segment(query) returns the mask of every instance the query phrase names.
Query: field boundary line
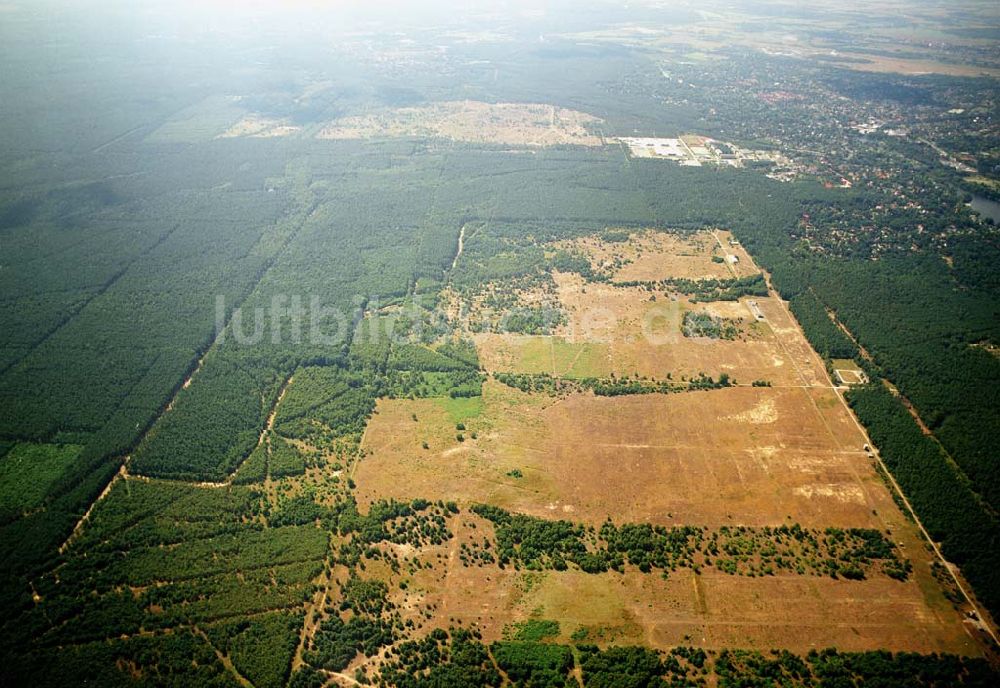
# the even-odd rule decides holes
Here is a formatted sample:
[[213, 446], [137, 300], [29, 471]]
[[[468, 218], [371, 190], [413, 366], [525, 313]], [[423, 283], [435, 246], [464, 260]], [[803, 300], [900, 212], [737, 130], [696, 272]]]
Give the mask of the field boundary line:
[[[974, 496], [980, 507], [994, 518], [1000, 518], [1000, 514], [993, 505], [989, 504], [976, 488], [973, 481], [935, 434], [927, 425], [919, 414], [918, 410], [907, 396], [903, 394], [893, 382], [886, 377], [879, 376], [881, 382], [895, 398], [899, 399], [907, 411], [918, 425], [923, 435], [930, 438], [937, 446], [942, 453], [946, 462], [956, 474], [960, 482], [964, 484]], [[838, 318], [836, 312], [828, 308], [820, 301], [830, 319], [858, 349], [863, 359], [873, 364], [878, 364], [868, 350], [863, 347], [851, 331]]]
[[58, 549], [59, 554], [63, 554], [68, 547], [79, 535], [82, 531], [85, 524], [89, 519], [93, 510], [110, 492], [118, 481], [126, 479], [127, 475], [125, 464], [123, 460], [118, 470], [99, 495], [90, 505], [87, 510], [76, 523], [70, 534]]
[[937, 558], [947, 571], [966, 601], [973, 609], [982, 627], [995, 643], [1000, 643], [988, 617], [983, 614], [972, 595], [968, 592], [954, 569], [956, 565], [951, 564], [943, 555], [939, 547], [928, 532], [892, 473], [882, 459], [879, 450], [870, 438], [865, 428], [856, 417], [844, 398], [842, 393], [838, 390], [837, 395], [845, 409], [849, 412], [854, 423], [863, 434], [872, 450], [872, 454], [903, 503]]
[[[841, 388], [835, 387], [836, 396], [872, 451], [872, 455], [911, 517], [938, 560], [948, 572], [954, 583], [976, 615], [979, 625], [990, 637], [994, 643], [1000, 644], [1000, 640], [994, 630], [991, 617], [985, 616], [973, 596], [966, 588], [959, 576], [955, 571], [956, 566], [951, 564], [943, 555], [938, 545], [929, 534], [903, 490], [883, 460], [878, 447], [874, 444], [865, 428], [848, 404]], [[782, 308], [794, 322], [794, 317], [779, 296], [778, 302]], [[773, 291], [769, 275], [765, 273], [768, 288]], [[825, 366], [823, 366], [823, 375], [832, 383]], [[810, 350], [818, 359], [819, 355], [810, 345]]]
[[[221, 482], [223, 486], [228, 486], [232, 485], [236, 475], [249, 458], [266, 440], [268, 433], [272, 430], [279, 406], [294, 378], [295, 370], [284, 381], [267, 416], [264, 426], [259, 435], [258, 442], [254, 447], [234, 468], [225, 481]], [[267, 472], [269, 475], [270, 462], [268, 460]]]
[[[132, 445], [132, 452], [148, 438], [162, 419], [173, 407], [181, 392], [189, 386], [196, 375], [202, 368], [207, 357], [218, 345], [221, 338], [228, 328], [236, 310], [235, 308], [220, 331], [216, 332], [210, 344], [196, 361], [193, 368], [189, 367], [190, 372], [174, 390], [166, 404], [149, 421], [146, 427]], [[284, 253], [306, 223], [315, 213], [321, 203], [321, 199], [313, 199], [301, 219], [287, 236], [284, 241], [259, 272], [256, 280], [240, 301], [240, 306], [251, 297], [280, 256]], [[66, 542], [60, 548], [60, 553], [77, 531], [82, 528], [95, 506], [105, 498], [119, 475], [127, 477], [127, 470], [131, 457], [130, 453], [116, 458], [121, 461], [119, 470], [89, 506], [84, 515], [77, 523]], [[167, 234], [177, 229], [179, 224]]]
[[230, 658], [214, 645], [205, 632], [195, 624], [191, 624], [192, 633], [198, 636], [213, 650], [222, 666], [232, 674], [237, 681], [246, 688], [254, 688], [254, 684], [241, 674], [232, 662]]
[[181, 227], [179, 222], [162, 234], [149, 246], [128, 259], [124, 265], [97, 288], [91, 296], [87, 298], [44, 334], [19, 357], [0, 369], [0, 376], [13, 370], [81, 314], [89, 305], [108, 292], [133, 266], [137, 262], [167, 241], [174, 232]]
[[[251, 298], [279, 258], [287, 249], [298, 235], [302, 228], [315, 213], [321, 203], [320, 199], [313, 199], [308, 208], [303, 214], [301, 220], [297, 222], [293, 230], [289, 232], [282, 244], [266, 262], [260, 270], [254, 283], [247, 291], [245, 295], [232, 310], [222, 328], [218, 330], [209, 345], [198, 359], [194, 368], [172, 395], [169, 401], [150, 423], [147, 429], [135, 443], [136, 448], [151, 435], [164, 416], [172, 410], [182, 391], [190, 386], [197, 375], [202, 369], [209, 354], [216, 350], [231, 324], [235, 314], [247, 300]], [[257, 243], [264, 237], [263, 232]], [[131, 458], [127, 456], [126, 463]]]

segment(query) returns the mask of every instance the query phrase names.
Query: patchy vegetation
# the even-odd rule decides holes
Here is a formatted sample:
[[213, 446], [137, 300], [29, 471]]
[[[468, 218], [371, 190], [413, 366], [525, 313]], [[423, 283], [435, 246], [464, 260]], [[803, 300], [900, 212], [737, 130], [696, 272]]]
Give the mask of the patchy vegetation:
[[871, 574], [881, 574], [899, 580], [908, 579], [911, 567], [882, 532], [870, 529], [803, 529], [797, 524], [773, 528], [723, 527], [716, 530], [690, 526], [671, 528], [641, 524], [614, 525], [610, 520], [596, 530], [566, 521], [550, 521], [508, 512], [488, 505], [474, 505], [472, 511], [494, 523], [496, 533], [495, 550], [498, 565], [518, 568], [564, 570], [571, 564], [588, 574], [614, 570], [624, 574], [626, 564], [646, 573], [657, 570], [667, 574], [682, 568], [692, 568], [695, 572], [712, 567], [727, 574], [757, 576], [789, 572], [860, 580]]

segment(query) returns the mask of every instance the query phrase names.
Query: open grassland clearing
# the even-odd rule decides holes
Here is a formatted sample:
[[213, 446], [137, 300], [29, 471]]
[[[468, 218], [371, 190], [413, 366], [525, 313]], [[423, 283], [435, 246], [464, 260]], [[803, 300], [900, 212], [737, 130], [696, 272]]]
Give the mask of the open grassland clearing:
[[[909, 13], [905, 28], [892, 20], [911, 10], [913, 6], [888, 3], [864, 15], [864, 31], [856, 30], [854, 21], [810, 18], [808, 22], [790, 11], [777, 18], [774, 13], [759, 15], [738, 11], [704, 12], [697, 21], [686, 22], [681, 26], [650, 30], [642, 26], [626, 26], [564, 35], [574, 39], [631, 45], [649, 50], [660, 50], [669, 60], [704, 61], [706, 57], [721, 60], [730, 58], [729, 52], [734, 48], [758, 50], [767, 54], [811, 58], [846, 69], [871, 72], [888, 72], [909, 75], [938, 74], [962, 77], [997, 75], [998, 69], [976, 64], [965, 64], [958, 60], [915, 57], [914, 46], [920, 44], [983, 45], [984, 41], [947, 30], [946, 26], [953, 20], [931, 8], [918, 19]], [[847, 35], [853, 40], [845, 44]]]
[[[556, 246], [563, 249], [582, 253], [590, 262], [595, 271], [607, 273], [614, 282], [650, 282], [669, 278], [704, 279], [730, 277], [730, 272], [723, 260], [725, 256], [711, 232], [666, 232], [654, 230], [636, 231], [610, 229], [600, 234], [558, 242]], [[728, 232], [718, 232], [723, 235], [728, 239]]]
[[974, 652], [974, 645], [949, 608], [929, 610], [918, 586], [887, 580], [847, 581], [795, 576], [756, 578], [736, 577], [716, 572], [697, 574], [685, 569], [666, 578], [637, 572], [588, 574], [580, 571], [514, 571], [458, 567], [437, 584], [427, 583], [428, 596], [443, 615], [479, 625], [485, 638], [496, 638], [508, 625], [540, 617], [560, 620], [560, 642], [570, 642], [574, 637], [603, 646], [637, 644], [661, 649], [691, 644], [702, 647], [781, 647], [800, 653], [832, 645], [848, 651], [878, 648], [932, 652]]
[[[916, 59], [906, 56], [902, 49], [900, 55], [869, 53], [862, 49], [855, 52], [840, 52], [834, 60], [838, 67], [866, 72], [914, 75], [940, 74], [958, 77], [969, 77], [996, 76], [1000, 75], [1000, 69], [976, 65], [961, 64], [929, 59]], [[829, 59], [825, 54], [823, 59]]]
[[521, 372], [535, 374], [546, 374], [565, 378], [604, 377], [613, 373], [609, 344], [597, 342], [575, 342], [560, 336], [480, 334], [475, 337], [484, 363], [491, 372]]
[[[640, 377], [681, 384], [706, 375], [715, 378], [723, 374], [739, 383], [766, 382], [777, 386], [825, 384], [822, 362], [811, 351], [800, 329], [768, 290], [760, 271], [738, 243], [725, 231], [671, 232], [649, 230], [640, 232], [610, 229], [587, 236], [545, 245], [557, 267], [525, 280], [497, 279], [465, 301], [449, 292], [449, 311], [476, 341], [484, 368], [491, 372], [544, 374], [566, 378], [609, 377]], [[495, 317], [497, 308], [514, 314], [505, 318]]]
[[[931, 573], [930, 556], [912, 525], [904, 519], [860, 448], [861, 439], [832, 390], [739, 388], [700, 393], [603, 398], [577, 393], [563, 399], [525, 394], [491, 381], [484, 385], [483, 407], [472, 414], [451, 415], [439, 400], [382, 400], [372, 420], [355, 477], [360, 504], [383, 498], [457, 499], [464, 512], [449, 522], [456, 538], [446, 546], [418, 554], [431, 566], [420, 570], [407, 585], [404, 597], [413, 608], [433, 608], [439, 617], [476, 625], [491, 639], [507, 625], [539, 615], [562, 620], [564, 634], [582, 628], [595, 643], [636, 642], [662, 648], [688, 643], [706, 647], [785, 647], [799, 651], [830, 645], [851, 649], [884, 648], [977, 653], [977, 647]], [[494, 536], [493, 525], [467, 513], [468, 504], [484, 502], [547, 520], [563, 519], [600, 528], [606, 519], [673, 526], [696, 523], [716, 528], [799, 523], [805, 527], [851, 526], [886, 531], [914, 570], [905, 583], [873, 576], [862, 582], [786, 573], [751, 578], [707, 570], [696, 576], [689, 568], [673, 572], [668, 580], [627, 567], [624, 573], [585, 573], [580, 570], [532, 572], [462, 563], [463, 553], [497, 551], [483, 545]]]
[[[393, 568], [380, 561], [368, 562], [362, 577], [386, 582], [388, 599], [415, 637], [425, 636], [431, 629], [457, 625], [478, 630], [485, 642], [501, 641], [517, 626], [538, 619], [559, 619], [554, 641], [595, 643], [601, 646], [637, 644], [663, 649], [685, 644], [708, 648], [735, 647], [781, 647], [800, 653], [832, 645], [845, 650], [884, 649], [977, 654], [976, 644], [964, 629], [960, 619], [918, 561], [912, 578], [903, 582], [875, 574], [861, 581], [782, 572], [772, 575], [732, 575], [719, 570], [680, 568], [667, 576], [645, 573], [630, 563], [621, 571], [543, 570], [476, 562], [474, 552], [490, 557], [498, 552], [494, 524], [466, 510], [448, 520], [453, 536], [447, 543], [417, 548], [388, 545], [380, 548], [400, 565]], [[351, 670], [363, 663], [354, 661]]]
[[[930, 557], [871, 466], [861, 435], [798, 329], [776, 297], [756, 296], [761, 322], [745, 300], [713, 301], [643, 288], [588, 281], [579, 273], [555, 272], [552, 284], [568, 316], [560, 335], [525, 338], [526, 356], [509, 360], [511, 373], [526, 373], [527, 362], [555, 378], [547, 391], [524, 392], [496, 376], [486, 349], [448, 335], [430, 345], [353, 339], [357, 367], [301, 365], [280, 384], [261, 439], [235, 477], [250, 484], [194, 486], [133, 477], [118, 480], [69, 547], [70, 559], [37, 582], [41, 642], [46, 648], [191, 627], [205, 633], [223, 660], [249, 675], [285, 677], [289, 667], [324, 670], [328, 678], [391, 670], [413, 643], [453, 641], [456, 626], [474, 629], [499, 665], [510, 660], [507, 642], [524, 624], [559, 619], [548, 640], [565, 643], [638, 644], [665, 651], [683, 644], [710, 649], [783, 647], [802, 653], [818, 646], [977, 654], [977, 646], [931, 571]], [[735, 364], [722, 353], [762, 344], [788, 358], [786, 385], [750, 387], [752, 367], [733, 369], [744, 384], [697, 392], [680, 386], [671, 393], [600, 395], [583, 378], [609, 375], [636, 343], [647, 308], [668, 305], [659, 333], [666, 343], [641, 350], [654, 363], [666, 351], [702, 346], [705, 372], [715, 373]], [[604, 341], [569, 331], [583, 306], [587, 291], [620, 317]], [[681, 330], [686, 312], [746, 325], [733, 339]], [[250, 650], [264, 633], [274, 640], [273, 656], [255, 667]], [[87, 614], [65, 602], [88, 590]], [[678, 378], [677, 358], [662, 369]], [[376, 324], [370, 315], [358, 329]]]
[[591, 130], [601, 120], [588, 114], [551, 105], [524, 103], [488, 103], [476, 101], [447, 101], [418, 106], [384, 110], [362, 115], [347, 116], [333, 121], [320, 131], [318, 139], [354, 139], [408, 137], [429, 137], [476, 143], [493, 143], [523, 146], [543, 146], [566, 145], [601, 146], [603, 140]]
[[246, 113], [245, 109], [240, 105], [238, 96], [214, 95], [184, 109], [170, 117], [147, 137], [148, 142], [163, 143], [191, 143], [208, 141], [236, 126]]
[[[637, 231], [622, 229], [610, 229], [601, 233], [576, 239], [560, 241], [553, 244], [558, 248], [582, 254], [589, 260], [594, 271], [608, 274], [613, 282], [656, 281], [671, 278], [689, 279], [693, 280], [730, 277], [734, 268], [737, 277], [760, 273], [752, 261], [739, 244], [731, 245], [732, 236], [729, 232], [720, 230], [714, 232], [706, 230], [682, 232], [669, 232], [654, 230]], [[726, 256], [735, 256], [738, 261], [726, 260]]]
[[[681, 382], [706, 374], [715, 377], [724, 372], [743, 385], [762, 379], [776, 386], [821, 384], [824, 373], [820, 360], [809, 353], [808, 343], [773, 297], [756, 297], [756, 303], [773, 317], [758, 322], [744, 299], [740, 301], [693, 303], [688, 297], [658, 293], [653, 301], [649, 291], [641, 287], [621, 287], [599, 282], [588, 282], [571, 272], [554, 274], [565, 322], [556, 327], [552, 336], [493, 333], [474, 334], [484, 366], [488, 371], [542, 373], [569, 378], [617, 376], [626, 377], [636, 376]], [[739, 331], [731, 338], [685, 337], [682, 330], [685, 313], [704, 313], [729, 322]]]
[[485, 385], [478, 414], [457, 419], [445, 411], [443, 399], [381, 400], [365, 437], [365, 457], [355, 472], [360, 503], [386, 497], [444, 499], [460, 496], [471, 502], [484, 502], [540, 517], [568, 517], [598, 526], [608, 517], [667, 525], [690, 523], [710, 525], [779, 525], [791, 521], [817, 527], [831, 525], [883, 528], [903, 523], [892, 519], [892, 502], [861, 448], [863, 441], [831, 390], [792, 388], [734, 388], [703, 392], [602, 397], [578, 392], [564, 397], [526, 394], [490, 379]]
[[[96, 54], [62, 29], [35, 51], [53, 53], [48, 82], [69, 87], [61, 103], [19, 89], [6, 119], [12, 177], [2, 209], [5, 342], [0, 455], [13, 441], [85, 444], [35, 507], [4, 520], [4, 683], [291, 685], [367, 682], [353, 672], [366, 656], [441, 670], [472, 657], [477, 668], [532, 685], [508, 647], [490, 653], [445, 631], [477, 595], [499, 609], [486, 642], [507, 637], [508, 627], [557, 617], [566, 625], [542, 637], [578, 644], [570, 661], [578, 678], [611, 686], [624, 672], [583, 643], [646, 642], [653, 621], [689, 625], [688, 608], [736, 629], [680, 633], [662, 642], [805, 647], [812, 623], [846, 624], [816, 640], [849, 648], [872, 641], [894, 615], [911, 636], [890, 647], [955, 648], [956, 616], [922, 561], [919, 541], [888, 505], [858, 447], [858, 431], [749, 259], [721, 233], [660, 236], [613, 256], [649, 226], [733, 226], [785, 294], [843, 317], [986, 491], [989, 451], [974, 476], [977, 447], [989, 449], [989, 356], [953, 354], [966, 332], [988, 332], [990, 277], [975, 227], [919, 137], [976, 152], [987, 126], [975, 83], [871, 78], [719, 41], [729, 58], [684, 66], [691, 49], [665, 54], [552, 39], [461, 45], [386, 27], [311, 48], [247, 41], [235, 24], [227, 42], [199, 52], [187, 35], [180, 61], [164, 60], [171, 32], [148, 35], [152, 72], [132, 60], [106, 72], [129, 42], [104, 40], [116, 53]], [[464, 298], [521, 291], [520, 334], [535, 335], [512, 375], [548, 360], [549, 383], [494, 375], [483, 390], [475, 346], [469, 358], [441, 353], [453, 331], [365, 348], [350, 324], [400, 314], [446, 285]], [[945, 480], [892, 419], [865, 421], [935, 536], [966, 545], [944, 551], [972, 576], [990, 561], [994, 528], [961, 516], [976, 496]], [[634, 160], [617, 145], [571, 145], [630, 132], [703, 131], [793, 152], [808, 175], [780, 187], [763, 176]], [[390, 122], [399, 137], [316, 139], [330, 120], [436, 100], [548, 101], [602, 116], [577, 124], [552, 107], [520, 113], [501, 106], [455, 116], [415, 107], [432, 123]], [[913, 562], [913, 573], [891, 577], [887, 556], [858, 563], [811, 552], [787, 554], [764, 528], [865, 528]], [[409, 469], [378, 485], [362, 457], [389, 406], [415, 431], [392, 459]], [[474, 511], [480, 501], [532, 514], [531, 531], [501, 568], [494, 552], [512, 528]], [[643, 560], [664, 543], [725, 532], [734, 554], [705, 547], [675, 567]], [[266, 308], [276, 297], [319, 297], [324, 338], [292, 334], [298, 318]], [[609, 327], [607, 341], [569, 329], [583, 317], [565, 305], [616, 305], [630, 322]], [[612, 552], [591, 537], [609, 515], [654, 541]], [[700, 391], [636, 380], [640, 369], [680, 387], [700, 373], [738, 379], [738, 387]], [[789, 24], [705, 18], [777, 45]], [[607, 272], [561, 241], [593, 233], [609, 246]], [[817, 349], [850, 356], [796, 309]], [[13, 86], [30, 86], [40, 72], [30, 49]], [[412, 639], [434, 641], [420, 665], [403, 646]], [[884, 122], [911, 139], [852, 133]], [[640, 341], [648, 307], [652, 334], [666, 337], [659, 349]], [[257, 345], [243, 346], [237, 331], [264, 325]], [[414, 486], [408, 502], [386, 502], [379, 495]], [[547, 325], [539, 312], [552, 301], [563, 316]], [[933, 257], [948, 232], [948, 266]], [[711, 151], [711, 142], [686, 138], [679, 145]], [[922, 331], [921, 342], [899, 342], [899, 333]], [[992, 591], [989, 576], [975, 577], [977, 590]]]
[[[902, 515], [863, 447], [865, 441], [796, 322], [775, 295], [720, 301], [589, 280], [577, 273], [552, 272], [565, 320], [550, 337], [481, 333], [475, 336], [483, 368], [492, 373], [526, 373], [556, 377], [546, 393], [522, 391], [488, 378], [472, 413], [450, 413], [448, 399], [381, 399], [369, 423], [354, 477], [360, 508], [383, 499], [455, 500], [462, 512], [449, 522], [455, 538], [436, 549], [404, 588], [411, 605], [416, 595], [440, 616], [475, 625], [488, 640], [531, 618], [559, 618], [562, 641], [571, 636], [602, 644], [634, 642], [662, 649], [688, 643], [713, 649], [729, 646], [782, 647], [801, 652], [827, 645], [859, 650], [880, 647], [928, 652], [979, 653], [978, 646], [932, 573], [932, 558], [913, 525]], [[673, 533], [692, 525], [707, 535], [747, 526], [753, 534], [780, 527], [866, 529], [885, 537], [909, 568], [904, 581], [873, 573], [829, 576], [812, 567], [825, 555], [777, 554], [779, 565], [726, 562], [708, 546], [665, 577], [628, 559], [621, 572], [593, 563], [596, 532], [611, 518], [616, 523], [647, 524]], [[588, 553], [540, 559], [523, 543], [514, 560], [501, 567], [502, 528], [468, 512], [481, 503], [579, 531]], [[643, 375], [680, 381], [699, 372], [726, 372], [743, 384], [709, 391], [600, 396], [557, 379]], [[681, 328], [686, 311], [746, 326], [734, 339], [685, 335]], [[654, 308], [661, 308], [659, 339], [654, 345], [641, 329]], [[592, 303], [611, 314], [605, 322], [583, 328], [582, 317]], [[711, 238], [700, 251], [701, 268], [714, 265]], [[721, 267], [754, 265], [748, 257]], [[670, 273], [648, 273], [657, 280], [671, 279]], [[766, 380], [774, 386], [749, 386], [753, 380]]]

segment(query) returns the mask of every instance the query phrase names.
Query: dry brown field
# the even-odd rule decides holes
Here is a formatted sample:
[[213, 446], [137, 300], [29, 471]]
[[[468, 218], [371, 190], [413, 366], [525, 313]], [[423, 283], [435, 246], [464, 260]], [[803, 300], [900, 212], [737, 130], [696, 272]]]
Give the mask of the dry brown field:
[[[864, 442], [832, 390], [821, 388], [735, 388], [686, 393], [605, 397], [576, 392], [563, 397], [530, 395], [489, 380], [478, 415], [463, 418], [465, 441], [457, 441], [456, 422], [441, 399], [381, 400], [366, 437], [367, 456], [357, 467], [358, 499], [368, 502], [380, 497], [450, 499], [489, 503], [541, 517], [562, 517], [599, 526], [609, 515], [617, 520], [674, 525], [779, 525], [792, 522], [814, 527], [893, 527], [895, 507], [862, 448]], [[517, 468], [522, 478], [507, 476]]]
[[[452, 522], [453, 538], [447, 543], [415, 550], [407, 545], [381, 545], [398, 556], [404, 565], [395, 573], [381, 561], [369, 562], [361, 576], [387, 581], [391, 600], [405, 621], [412, 621], [418, 636], [435, 629], [457, 625], [479, 629], [485, 642], [502, 639], [513, 625], [534, 617], [560, 620], [559, 643], [579, 642], [580, 633], [596, 645], [637, 644], [664, 649], [685, 644], [711, 648], [783, 648], [798, 653], [834, 646], [849, 652], [876, 648], [897, 651], [979, 653], [950, 604], [940, 594], [923, 558], [914, 558], [915, 575], [905, 583], [882, 578], [859, 581], [834, 580], [823, 576], [781, 575], [755, 578], [731, 576], [713, 570], [696, 574], [683, 568], [667, 577], [627, 568], [625, 573], [588, 574], [578, 571], [537, 571], [463, 566], [459, 560], [460, 546], [479, 543], [492, 536], [492, 524], [472, 514], [463, 514]], [[377, 664], [381, 657], [353, 662], [346, 674], [365, 664]], [[333, 577], [343, 581], [347, 571], [337, 568]], [[904, 549], [917, 543], [902, 534]]]
[[755, 578], [732, 576], [716, 571], [693, 572], [683, 568], [666, 578], [627, 567], [625, 573], [588, 574], [578, 571], [529, 571], [510, 568], [463, 566], [458, 555], [462, 544], [480, 543], [492, 534], [492, 523], [465, 513], [451, 525], [456, 537], [446, 544], [415, 551], [405, 546], [387, 546], [406, 560], [421, 561], [422, 567], [393, 574], [378, 562], [368, 566], [365, 575], [387, 580], [404, 620], [413, 619], [418, 634], [456, 624], [479, 629], [487, 642], [501, 639], [512, 625], [535, 617], [560, 620], [559, 642], [570, 642], [574, 633], [586, 632], [586, 640], [600, 645], [639, 644], [662, 649], [687, 644], [710, 648], [752, 647], [761, 649], [782, 648], [801, 653], [833, 646], [849, 652], [872, 649], [978, 654], [978, 647], [964, 628], [960, 618], [937, 587], [918, 541], [908, 532], [899, 534], [900, 541], [914, 562], [914, 575], [904, 583], [881, 577], [862, 581], [835, 580], [820, 576], [781, 575]]
[[684, 569], [665, 579], [631, 570], [624, 573], [588, 574], [577, 571], [533, 572], [454, 566], [435, 578], [435, 571], [421, 571], [409, 588], [410, 601], [434, 606], [443, 626], [450, 618], [481, 629], [486, 640], [500, 639], [505, 626], [530, 618], [560, 619], [560, 641], [569, 643], [575, 630], [586, 629], [588, 642], [600, 644], [637, 644], [660, 648], [691, 644], [708, 648], [757, 647], [765, 650], [778, 647], [801, 653], [833, 646], [846, 650], [884, 649], [929, 652], [975, 652], [975, 647], [945, 602], [930, 608], [918, 584], [879, 579], [856, 582], [836, 581], [826, 578], [794, 576], [758, 578], [739, 578], [716, 572], [696, 574]]
[[[883, 576], [854, 581], [788, 573], [758, 577], [682, 569], [665, 577], [628, 568], [625, 573], [537, 572], [463, 565], [457, 556], [462, 543], [482, 542], [493, 526], [465, 509], [450, 524], [456, 538], [438, 547], [402, 553], [434, 565], [395, 575], [395, 600], [425, 627], [458, 623], [480, 627], [486, 640], [498, 639], [510, 624], [532, 618], [559, 619], [564, 642], [577, 630], [598, 644], [637, 643], [663, 649], [685, 643], [706, 647], [785, 648], [797, 652], [832, 646], [845, 650], [882, 649], [979, 654], [981, 649], [931, 573], [932, 557], [914, 525], [903, 516], [863, 447], [866, 440], [785, 305], [774, 295], [756, 299], [766, 321], [757, 323], [744, 302], [693, 304], [687, 298], [649, 300], [650, 291], [583, 282], [578, 276], [555, 274], [558, 295], [571, 320], [557, 336], [478, 335], [480, 358], [487, 371], [543, 372], [570, 377], [615, 373], [653, 375], [729, 372], [741, 384], [724, 389], [610, 397], [575, 391], [530, 395], [489, 378], [479, 399], [381, 399], [363, 438], [364, 457], [353, 469], [360, 508], [379, 498], [454, 500], [462, 507], [483, 502], [544, 519], [564, 519], [599, 527], [605, 521], [718, 527], [735, 525], [874, 528], [887, 533], [914, 566], [910, 579], [900, 582]], [[676, 326], [684, 309], [701, 309], [725, 318], [747, 317], [747, 336], [728, 341], [682, 337]], [[696, 248], [702, 266], [669, 254], [663, 261], [689, 271], [712, 270], [710, 245], [684, 247], [672, 238], [643, 235], [642, 269], [654, 275], [656, 252]], [[577, 321], [588, 302], [599, 304], [615, 316], [607, 327], [582, 331]], [[639, 329], [649, 308], [667, 307], [661, 341], [648, 342]], [[772, 387], [749, 387], [757, 377], [771, 381]], [[756, 270], [748, 255], [739, 262], [745, 270]]]
[[837, 66], [858, 71], [881, 73], [893, 73], [909, 75], [942, 74], [959, 77], [998, 76], [1000, 70], [976, 65], [957, 64], [933, 60], [913, 59], [906, 57], [890, 56], [859, 51], [855, 53], [847, 52], [841, 54], [843, 61], [837, 62]]

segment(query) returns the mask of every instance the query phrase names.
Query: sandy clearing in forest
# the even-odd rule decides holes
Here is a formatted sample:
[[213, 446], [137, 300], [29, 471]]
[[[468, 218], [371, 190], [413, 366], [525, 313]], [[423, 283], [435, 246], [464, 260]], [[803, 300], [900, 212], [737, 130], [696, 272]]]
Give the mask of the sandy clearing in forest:
[[[668, 578], [628, 568], [625, 573], [534, 572], [463, 566], [454, 553], [461, 543], [482, 542], [493, 526], [464, 510], [452, 522], [456, 540], [416, 555], [432, 566], [414, 574], [405, 593], [433, 611], [438, 623], [475, 624], [488, 642], [500, 638], [509, 624], [531, 618], [559, 619], [562, 642], [575, 631], [587, 631], [587, 642], [673, 646], [784, 648], [801, 653], [833, 645], [844, 650], [882, 649], [977, 654], [981, 651], [931, 572], [932, 557], [914, 525], [903, 516], [863, 447], [865, 439], [788, 310], [775, 295], [753, 298], [765, 319], [758, 323], [746, 300], [706, 303], [640, 288], [585, 282], [579, 275], [555, 273], [556, 292], [569, 320], [552, 336], [476, 334], [481, 362], [488, 371], [530, 372], [572, 377], [642, 374], [677, 381], [700, 372], [731, 374], [742, 386], [698, 392], [601, 397], [588, 392], [563, 392], [556, 396], [523, 393], [490, 378], [478, 402], [445, 399], [381, 399], [366, 432], [355, 493], [362, 506], [379, 498], [455, 500], [463, 507], [482, 502], [545, 519], [566, 519], [598, 527], [605, 521], [717, 527], [737, 525], [874, 528], [887, 533], [913, 565], [913, 574], [905, 583], [882, 577], [854, 582], [807, 575], [730, 576], [717, 570], [673, 572]], [[703, 310], [733, 320], [745, 315], [752, 325], [734, 341], [684, 337], [679, 329], [685, 310]], [[707, 239], [696, 264], [679, 262], [691, 275], [717, 266]], [[601, 320], [585, 310], [596, 303], [611, 317]], [[767, 379], [773, 387], [750, 387], [755, 379]], [[733, 247], [721, 232], [717, 245]], [[740, 269], [756, 269], [747, 257]], [[652, 276], [655, 260], [642, 266]], [[457, 422], [466, 428], [458, 440]]]
[[599, 146], [603, 144], [601, 137], [592, 132], [592, 127], [602, 120], [582, 112], [545, 104], [527, 103], [488, 103], [477, 101], [445, 101], [410, 107], [379, 110], [365, 114], [342, 117], [329, 123], [316, 136], [321, 139], [356, 139], [404, 137], [442, 138], [475, 143], [494, 143], [540, 147], [569, 144], [588, 146]]

